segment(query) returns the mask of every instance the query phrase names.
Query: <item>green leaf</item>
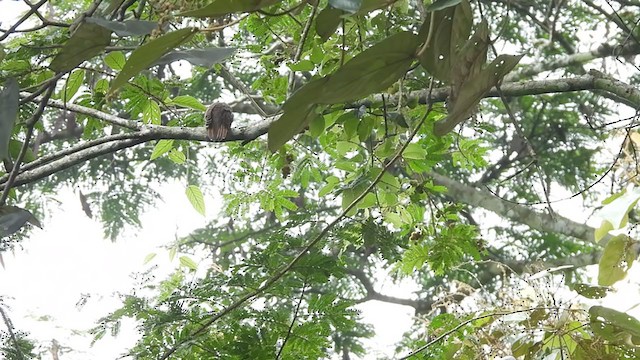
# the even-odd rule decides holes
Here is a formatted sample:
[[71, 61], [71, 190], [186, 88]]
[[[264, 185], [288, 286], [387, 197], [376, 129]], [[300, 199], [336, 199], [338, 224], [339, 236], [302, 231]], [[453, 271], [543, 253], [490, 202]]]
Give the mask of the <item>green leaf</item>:
[[343, 11], [330, 6], [327, 6], [319, 13], [316, 19], [316, 27], [315, 25], [316, 32], [320, 38], [324, 41], [328, 40], [335, 32], [340, 24], [342, 20]]
[[392, 35], [368, 49], [357, 55], [334, 73], [325, 77], [326, 84], [311, 100], [315, 98], [314, 102], [320, 104], [334, 104], [359, 99], [374, 93], [385, 90], [405, 74], [413, 62], [418, 40], [417, 36], [410, 32], [400, 32]]
[[157, 102], [153, 100], [148, 100], [145, 107], [143, 108], [142, 119], [144, 123], [148, 124], [161, 125], [161, 111], [159, 106]]
[[54, 57], [50, 64], [50, 69], [56, 72], [66, 72], [75, 68], [86, 60], [90, 59], [99, 54], [110, 44], [111, 36], [111, 31], [99, 25], [90, 23], [82, 23], [64, 45], [58, 55]]
[[174, 140], [172, 139], [163, 139], [158, 141], [154, 148], [150, 157], [150, 160], [153, 160], [166, 153], [172, 149], [173, 147]]
[[324, 116], [320, 115], [315, 116], [310, 122], [310, 135], [315, 138], [319, 136], [324, 132], [325, 128], [325, 121]]
[[97, 93], [107, 94], [109, 87], [109, 83], [107, 79], [99, 79], [96, 83], [94, 87], [94, 91]]
[[590, 321], [591, 327], [594, 333], [615, 344], [638, 345], [638, 339], [640, 339], [640, 321], [623, 312], [600, 306], [593, 306], [589, 309]]
[[627, 235], [619, 235], [610, 239], [605, 248], [599, 263], [598, 284], [601, 286], [611, 286], [617, 282], [625, 278], [635, 259], [635, 253], [632, 248], [633, 242]]
[[281, 0], [216, 0], [206, 6], [199, 9], [188, 11], [178, 14], [180, 16], [194, 17], [198, 18], [219, 17], [231, 13], [248, 12], [252, 12], [276, 3]]
[[489, 90], [500, 82], [503, 77], [517, 65], [522, 56], [508, 55], [500, 55], [489, 65], [485, 68], [476, 76], [469, 80], [464, 82], [456, 101], [453, 105], [449, 115], [444, 119], [437, 122], [434, 127], [434, 134], [438, 136], [443, 136], [454, 129], [456, 125], [463, 121], [468, 117], [470, 113], [479, 103]]
[[2, 238], [12, 234], [19, 230], [28, 222], [35, 226], [42, 228], [42, 226], [38, 220], [34, 217], [32, 213], [27, 210], [14, 206], [0, 206], [0, 238]]
[[430, 12], [434, 11], [443, 10], [443, 9], [458, 5], [461, 1], [462, 0], [436, 0], [430, 5], [426, 8], [426, 11]]
[[289, 64], [289, 68], [294, 71], [311, 71], [315, 68], [315, 64], [310, 60], [302, 60], [297, 63], [293, 64]]
[[114, 32], [119, 36], [123, 37], [128, 36], [138, 36], [151, 34], [153, 30], [159, 26], [157, 22], [138, 20], [112, 21], [94, 17], [88, 17], [84, 19], [88, 23], [96, 24], [101, 26]]
[[397, 2], [399, 0], [362, 0], [362, 3], [357, 13], [359, 15], [363, 15], [374, 10], [389, 6]]
[[204, 198], [202, 193], [199, 187], [195, 185], [189, 185], [186, 189], [186, 194], [188, 199], [192, 205], [194, 209], [202, 215], [205, 216], [205, 207]]
[[[17, 158], [22, 148], [23, 144], [24, 143], [20, 141], [15, 139], [11, 139], [9, 143], [9, 154], [13, 159]], [[36, 157], [33, 151], [30, 147], [27, 147], [27, 149], [24, 158], [23, 157], [23, 162], [27, 163], [32, 161], [36, 159]]]
[[17, 82], [14, 78], [10, 78], [5, 83], [4, 89], [0, 93], [0, 159], [8, 159], [8, 155], [10, 140], [12, 135], [15, 122], [18, 115], [19, 101], [19, 86]]
[[187, 256], [181, 256], [179, 259], [181, 266], [187, 267], [187, 268], [191, 270], [196, 271], [198, 267], [196, 263], [192, 259]]
[[72, 98], [76, 93], [82, 84], [84, 80], [85, 76], [85, 69], [76, 69], [71, 73], [67, 79], [65, 86], [64, 92], [62, 97], [65, 102]]
[[611, 289], [609, 287], [597, 286], [581, 283], [571, 284], [571, 288], [579, 294], [587, 298], [592, 299], [597, 299], [604, 298]]
[[112, 93], [117, 89], [126, 83], [129, 79], [150, 66], [161, 57], [176, 47], [189, 40], [198, 30], [194, 28], [184, 28], [161, 36], [148, 42], [134, 50], [125, 64], [122, 70], [113, 81], [111, 85], [110, 92]]
[[104, 59], [106, 65], [110, 67], [112, 69], [116, 71], [118, 71], [122, 70], [126, 62], [126, 59], [122, 51], [113, 51], [106, 55]]
[[188, 95], [181, 95], [171, 99], [171, 103], [174, 104], [185, 107], [190, 108], [201, 111], [206, 111], [207, 107], [200, 102], [200, 101], [193, 97]]
[[168, 156], [170, 160], [177, 164], [182, 164], [186, 161], [186, 157], [183, 152], [179, 151], [178, 149], [172, 148], [169, 153]]
[[598, 213], [598, 217], [602, 218], [602, 222], [599, 228], [595, 232], [595, 241], [599, 241], [603, 237], [611, 230], [623, 228], [626, 224], [628, 219], [628, 215], [631, 210], [635, 208], [637, 203], [640, 198], [640, 188], [634, 188], [629, 190], [625, 190], [606, 199], [603, 203], [604, 205]]
[[410, 143], [412, 144], [408, 144], [402, 155], [405, 159], [421, 160], [425, 159], [425, 158], [427, 154], [426, 150], [416, 143]]

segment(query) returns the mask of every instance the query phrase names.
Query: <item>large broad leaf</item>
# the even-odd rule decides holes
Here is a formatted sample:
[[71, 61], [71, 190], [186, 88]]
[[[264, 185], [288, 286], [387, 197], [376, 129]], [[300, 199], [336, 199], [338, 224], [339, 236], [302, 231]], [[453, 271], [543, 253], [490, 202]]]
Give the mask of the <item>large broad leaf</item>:
[[593, 332], [606, 340], [615, 344], [624, 345], [640, 345], [640, 321], [623, 312], [600, 306], [592, 306], [589, 310], [591, 328]]
[[468, 0], [463, 0], [456, 6], [433, 12], [428, 15], [420, 30], [419, 35], [421, 39], [428, 39], [428, 43], [425, 44], [419, 58], [421, 64], [428, 72], [439, 80], [445, 82], [449, 82], [451, 73], [452, 65], [458, 51], [469, 37], [471, 30], [473, 16], [471, 8]]
[[284, 114], [269, 128], [269, 149], [275, 151], [295, 135], [304, 129], [315, 114], [312, 111], [317, 104], [334, 104], [361, 98], [386, 89], [406, 73], [414, 59], [415, 50], [419, 42], [418, 38], [415, 34], [408, 32], [402, 32], [393, 35], [359, 54], [341, 68], [334, 73], [308, 83], [291, 97], [283, 106]]
[[9, 145], [15, 122], [18, 113], [19, 101], [19, 86], [17, 82], [14, 78], [10, 78], [5, 82], [5, 86], [2, 92], [0, 92], [0, 159], [8, 159]]
[[320, 93], [313, 94], [316, 103], [323, 104], [332, 104], [355, 100], [386, 89], [406, 73], [414, 59], [416, 49], [418, 45], [418, 37], [410, 32], [400, 32], [389, 37], [359, 54], [334, 73], [327, 76], [326, 86], [322, 88]]
[[627, 235], [619, 235], [610, 239], [605, 248], [599, 263], [598, 284], [601, 286], [610, 286], [625, 278], [636, 257], [636, 253], [633, 249], [633, 242]]
[[32, 213], [27, 210], [14, 206], [0, 206], [0, 238], [13, 234], [19, 230], [28, 222], [42, 229], [42, 227], [39, 221], [34, 217]]
[[316, 19], [316, 24], [315, 28], [317, 33], [324, 42], [332, 36], [335, 32], [341, 21], [344, 13], [342, 10], [327, 6], [318, 15]]
[[315, 111], [317, 105], [312, 101], [314, 94], [319, 92], [322, 87], [326, 84], [327, 78], [322, 78], [313, 81], [307, 84], [291, 96], [283, 106], [284, 114], [270, 126], [268, 132], [268, 146], [271, 151], [275, 152], [283, 145], [294, 136], [302, 131], [316, 114]]
[[459, 92], [457, 101], [453, 104], [447, 118], [437, 122], [434, 127], [434, 134], [438, 136], [443, 136], [452, 130], [456, 125], [465, 120], [486, 94], [492, 87], [496, 86], [501, 79], [510, 71], [515, 67], [522, 57], [513, 55], [500, 55], [490, 64], [485, 68], [475, 77], [465, 82]]
[[62, 48], [60, 52], [52, 61], [49, 67], [56, 72], [65, 72], [73, 69], [86, 60], [90, 59], [99, 54], [110, 44], [111, 36], [111, 31], [99, 25], [91, 23], [82, 23]]
[[215, 64], [222, 62], [234, 54], [237, 49], [230, 47], [225, 48], [211, 47], [210, 48], [186, 50], [184, 51], [174, 51], [163, 56], [154, 64], [159, 65], [166, 64], [184, 59], [194, 65], [206, 67], [210, 67]]
[[185, 28], [164, 35], [152, 40], [136, 49], [131, 55], [125, 64], [123, 69], [113, 81], [111, 85], [110, 92], [114, 91], [127, 82], [129, 79], [150, 66], [164, 55], [176, 47], [189, 40], [198, 30], [194, 28]]
[[88, 23], [96, 24], [101, 26], [114, 32], [119, 36], [123, 37], [128, 36], [138, 36], [151, 34], [152, 31], [158, 27], [158, 23], [149, 21], [137, 20], [128, 20], [120, 22], [118, 21], [111, 21], [99, 18], [88, 17], [85, 21]]
[[279, 2], [279, 0], [216, 0], [206, 6], [199, 9], [184, 12], [179, 14], [180, 16], [184, 16], [200, 18], [217, 17], [231, 13], [252, 12]]

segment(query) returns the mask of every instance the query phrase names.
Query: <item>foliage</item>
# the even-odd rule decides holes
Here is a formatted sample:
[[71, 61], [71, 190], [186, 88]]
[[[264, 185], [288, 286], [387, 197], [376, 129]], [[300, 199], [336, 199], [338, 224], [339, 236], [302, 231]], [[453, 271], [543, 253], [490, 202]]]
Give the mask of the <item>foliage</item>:
[[[282, 0], [39, 2], [0, 35], [0, 158], [4, 159], [0, 180], [0, 250], [11, 250], [46, 215], [46, 197], [67, 186], [78, 187], [83, 211], [103, 224], [105, 237], [116, 242], [124, 230], [142, 227], [141, 214], [161, 200], [157, 185], [176, 181], [198, 214], [212, 216], [204, 201], [218, 193], [224, 209], [210, 224], [167, 246], [168, 255], [180, 265], [164, 280], [143, 272], [138, 286], [122, 296], [122, 306], [101, 319], [92, 332], [95, 342], [107, 335], [117, 336], [125, 319], [135, 319], [141, 338], [127, 353], [138, 358], [294, 359], [369, 356], [364, 340], [376, 334], [355, 307], [372, 299], [414, 307], [417, 319], [396, 349], [396, 355], [438, 359], [510, 356], [527, 359], [635, 358], [640, 330], [637, 319], [617, 310], [566, 301], [572, 290], [589, 299], [603, 299], [628, 273], [638, 255], [634, 216], [639, 192], [626, 184], [637, 184], [637, 117], [625, 119], [621, 112], [640, 108], [639, 75], [633, 59], [640, 51], [633, 13], [640, 5], [633, 1], [609, 1], [606, 9], [591, 1], [530, 2], [493, 0]], [[210, 102], [230, 101], [237, 119], [223, 145], [212, 144], [203, 128], [203, 113]], [[582, 210], [596, 210], [611, 193], [600, 213], [603, 225], [595, 229], [568, 219], [559, 198], [582, 198]], [[33, 356], [34, 345], [19, 331], [17, 340], [3, 338], [4, 357]], [[377, 279], [416, 284], [415, 296], [380, 293]], [[598, 286], [583, 268], [598, 263]], [[42, 16], [45, 2], [51, 14]], [[627, 234], [608, 234], [622, 228]]]

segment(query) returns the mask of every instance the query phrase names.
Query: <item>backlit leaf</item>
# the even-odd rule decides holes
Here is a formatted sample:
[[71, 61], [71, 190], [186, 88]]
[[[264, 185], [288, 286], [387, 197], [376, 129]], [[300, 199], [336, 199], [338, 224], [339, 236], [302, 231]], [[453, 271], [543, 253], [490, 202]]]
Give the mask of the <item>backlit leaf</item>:
[[75, 69], [69, 76], [65, 83], [65, 87], [63, 91], [63, 95], [62, 98], [65, 102], [72, 98], [76, 93], [82, 84], [84, 80], [85, 76], [85, 69]]
[[202, 193], [199, 187], [195, 185], [189, 185], [186, 190], [186, 194], [188, 199], [192, 205], [195, 210], [202, 215], [205, 216], [205, 207], [204, 198]]
[[150, 157], [150, 160], [153, 160], [166, 153], [172, 149], [174, 140], [172, 139], [163, 139], [158, 141], [154, 148]]
[[619, 235], [610, 239], [605, 248], [599, 263], [598, 284], [602, 286], [610, 286], [625, 278], [635, 259], [636, 255], [632, 248], [633, 241], [626, 235]]

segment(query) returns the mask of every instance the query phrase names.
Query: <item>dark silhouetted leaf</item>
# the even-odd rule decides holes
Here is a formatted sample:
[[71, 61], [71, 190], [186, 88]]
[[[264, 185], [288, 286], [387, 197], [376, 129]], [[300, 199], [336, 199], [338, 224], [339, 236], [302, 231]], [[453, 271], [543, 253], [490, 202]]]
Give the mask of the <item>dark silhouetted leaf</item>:
[[114, 32], [119, 36], [123, 37], [128, 36], [138, 36], [151, 34], [152, 31], [158, 27], [158, 23], [149, 21], [139, 20], [128, 20], [120, 22], [118, 21], [113, 21], [97, 18], [90, 17], [85, 20], [87, 23], [91, 23], [99, 25]]
[[19, 230], [28, 222], [35, 226], [42, 228], [40, 222], [34, 217], [32, 213], [27, 210], [14, 206], [0, 206], [0, 238], [13, 234]]
[[[455, 7], [449, 7], [428, 15], [420, 30], [419, 35], [420, 39], [425, 39], [429, 38], [429, 43], [425, 44], [425, 48], [420, 54], [420, 60], [421, 64], [428, 72], [439, 80], [448, 83], [450, 79], [452, 64], [457, 52], [463, 45], [470, 35], [473, 17], [472, 11], [468, 0], [464, 0]], [[429, 31], [434, 32], [429, 37]], [[433, 19], [433, 27], [430, 26]]]
[[216, 0], [206, 6], [196, 10], [188, 11], [179, 14], [177, 15], [200, 18], [217, 17], [231, 13], [252, 12], [276, 3], [280, 0]]
[[64, 45], [61, 50], [51, 62], [49, 67], [56, 72], [65, 72], [73, 69], [86, 60], [90, 59], [99, 54], [110, 44], [111, 36], [111, 31], [99, 25], [90, 23], [84, 23], [79, 26], [75, 32]]
[[93, 218], [92, 211], [85, 195], [80, 191], [77, 193], [79, 194], [79, 198], [83, 212], [91, 219]]
[[210, 67], [215, 64], [222, 62], [234, 54], [237, 49], [230, 47], [225, 48], [211, 47], [212, 48], [196, 49], [181, 51], [175, 51], [165, 55], [156, 62], [156, 65], [168, 64], [169, 63], [181, 60], [185, 60], [194, 65], [206, 67]]
[[513, 55], [500, 55], [476, 76], [465, 82], [461, 89], [456, 102], [452, 106], [449, 115], [444, 119], [437, 122], [434, 127], [434, 133], [438, 136], [443, 136], [452, 130], [458, 124], [466, 119], [472, 111], [491, 88], [495, 86], [505, 75], [515, 67], [522, 57]]
[[152, 40], [136, 49], [131, 55], [125, 64], [123, 69], [113, 81], [111, 85], [110, 92], [114, 91], [126, 83], [129, 79], [150, 66], [164, 55], [176, 47], [189, 40], [195, 34], [197, 30], [193, 28], [184, 28], [164, 35]]
[[19, 100], [19, 86], [17, 82], [14, 78], [10, 78], [5, 83], [4, 89], [0, 93], [0, 159], [8, 159], [9, 145], [15, 122], [18, 114]]
[[343, 11], [329, 6], [326, 6], [318, 15], [316, 19], [316, 32], [324, 42], [325, 41], [330, 38], [335, 32], [342, 20]]
[[636, 256], [635, 252], [631, 249], [632, 241], [627, 235], [619, 235], [612, 238], [606, 245], [599, 263], [598, 284], [602, 286], [610, 286], [625, 278], [634, 261]]
[[393, 4], [399, 0], [363, 0], [357, 13], [358, 14], [362, 15], [377, 9], [383, 8]]

